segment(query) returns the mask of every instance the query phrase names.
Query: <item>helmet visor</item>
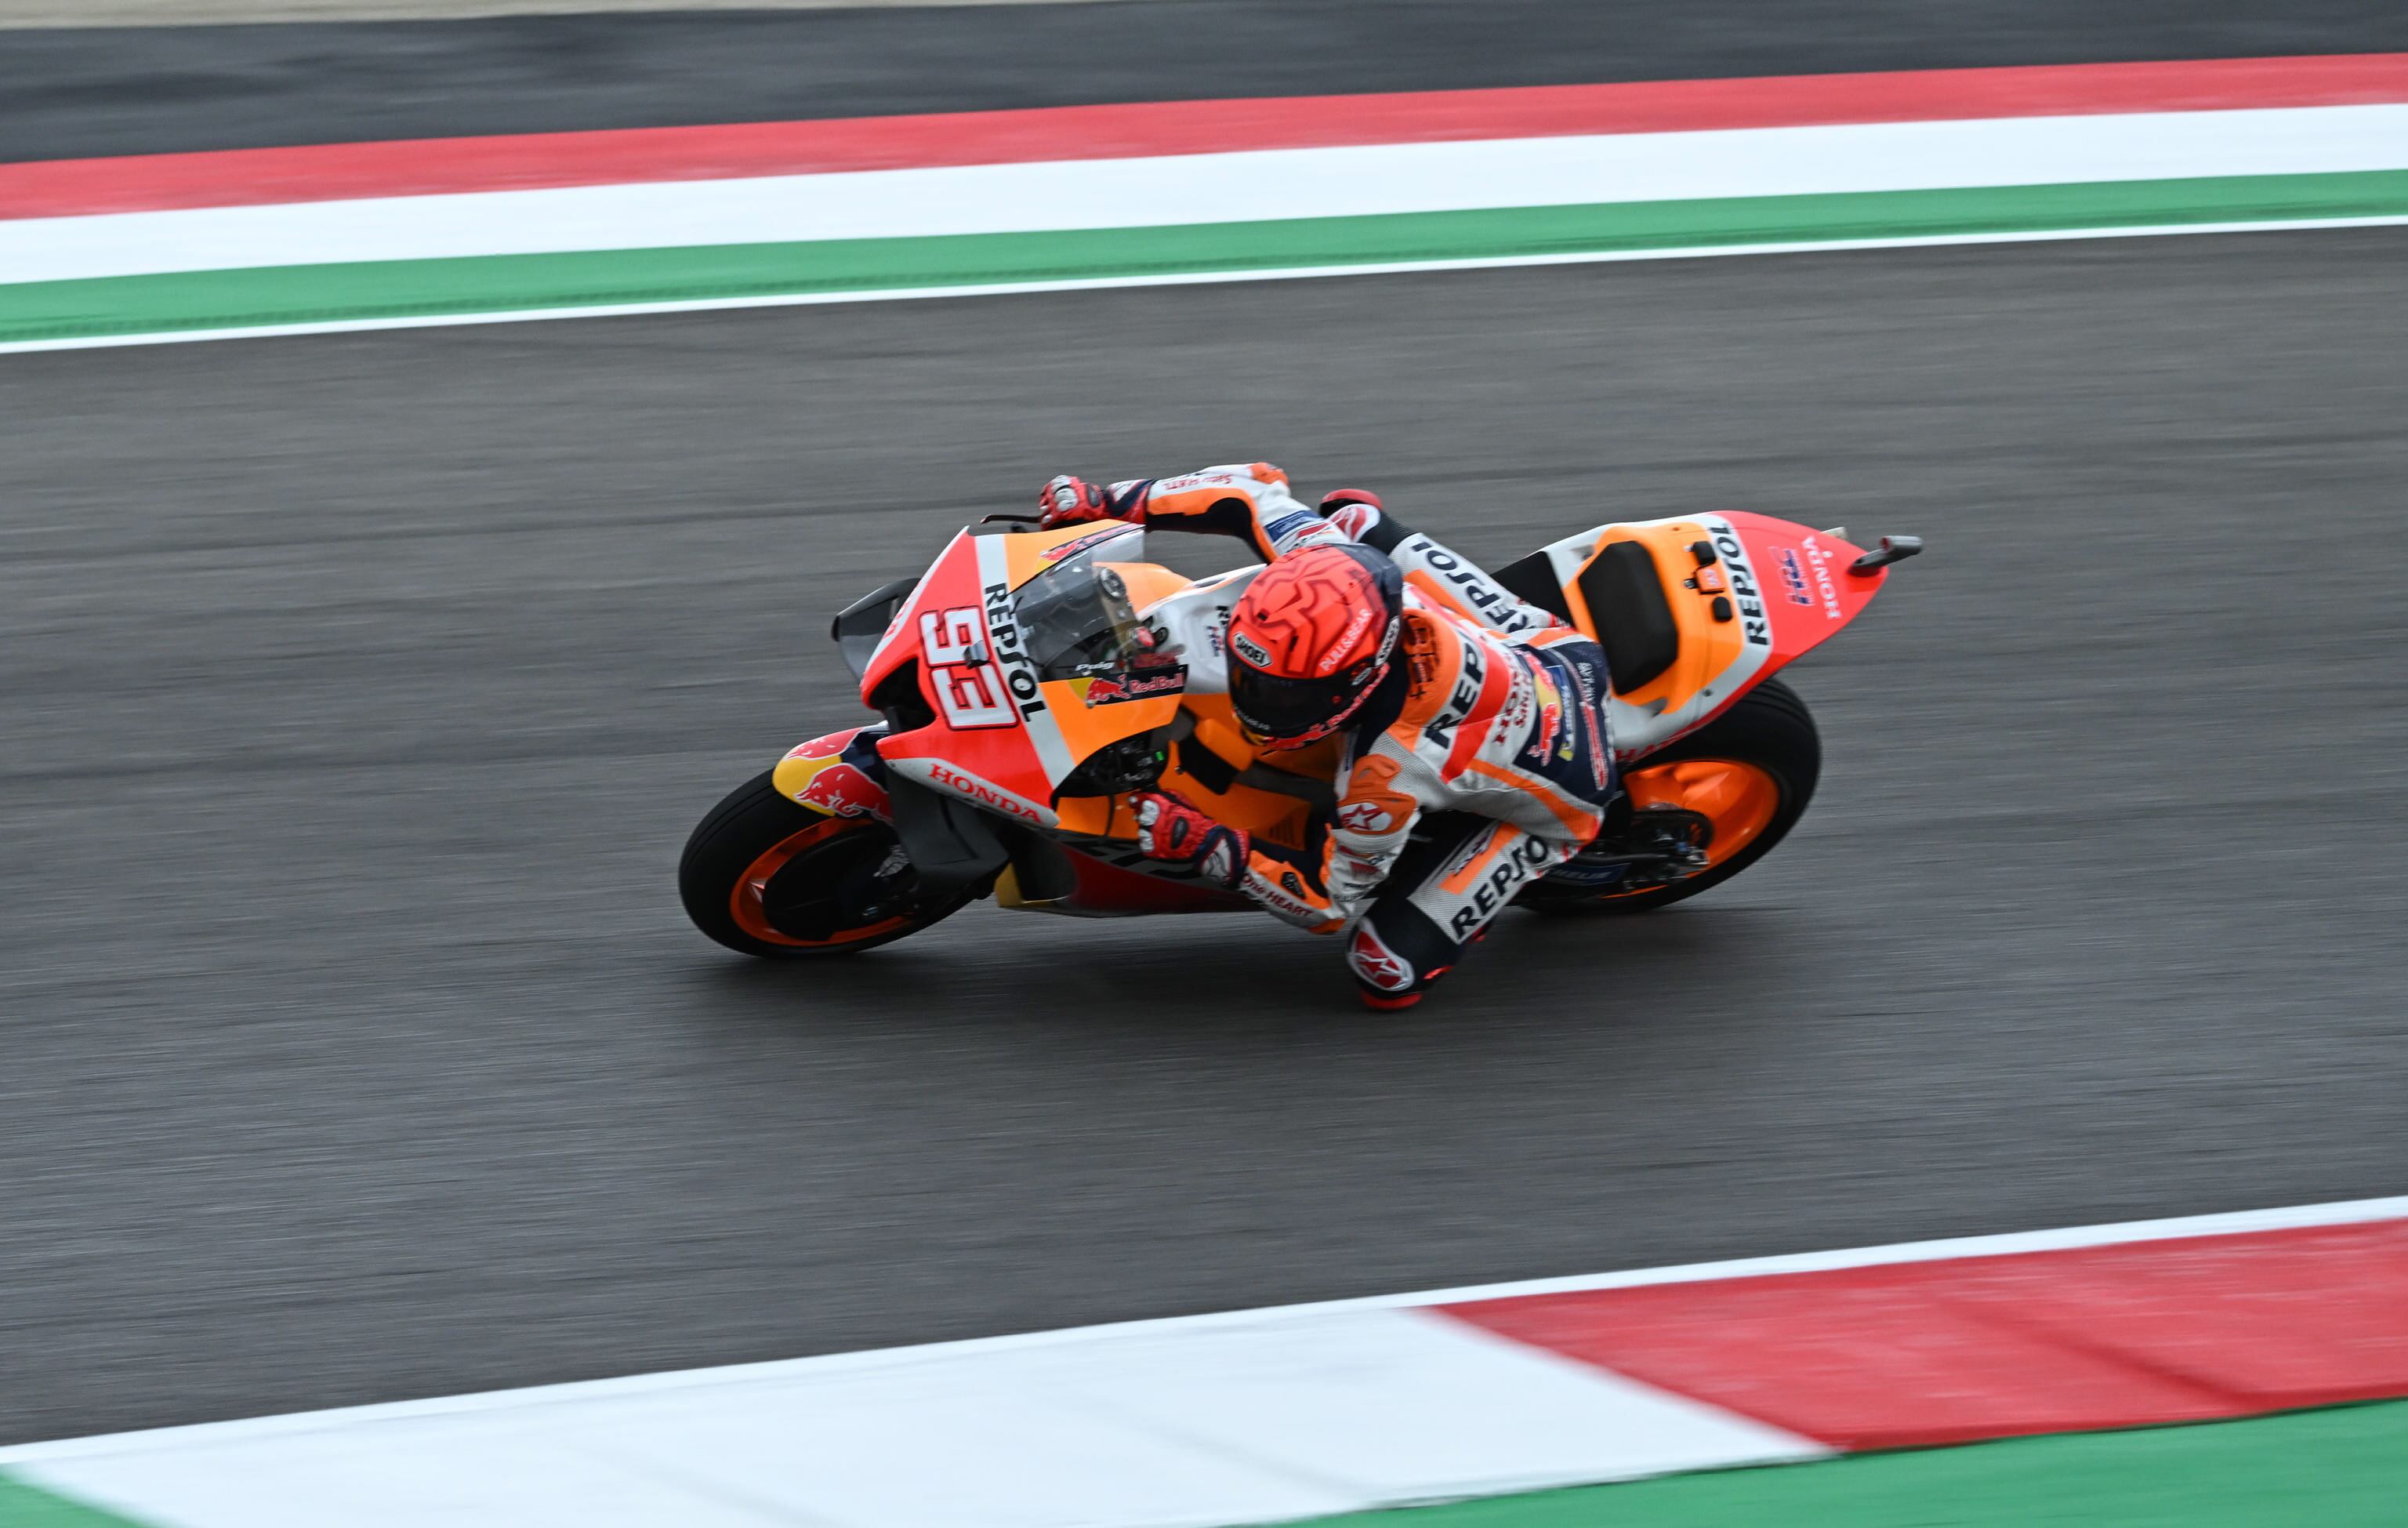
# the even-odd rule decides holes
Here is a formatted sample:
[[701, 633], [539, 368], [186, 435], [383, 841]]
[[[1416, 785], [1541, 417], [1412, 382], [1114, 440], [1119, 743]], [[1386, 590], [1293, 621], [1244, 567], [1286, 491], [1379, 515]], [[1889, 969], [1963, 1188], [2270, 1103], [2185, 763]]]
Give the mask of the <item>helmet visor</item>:
[[1267, 739], [1297, 739], [1329, 728], [1351, 711], [1360, 699], [1369, 665], [1358, 665], [1355, 669], [1325, 678], [1290, 678], [1265, 673], [1238, 659], [1229, 665], [1229, 695], [1238, 720], [1249, 730]]

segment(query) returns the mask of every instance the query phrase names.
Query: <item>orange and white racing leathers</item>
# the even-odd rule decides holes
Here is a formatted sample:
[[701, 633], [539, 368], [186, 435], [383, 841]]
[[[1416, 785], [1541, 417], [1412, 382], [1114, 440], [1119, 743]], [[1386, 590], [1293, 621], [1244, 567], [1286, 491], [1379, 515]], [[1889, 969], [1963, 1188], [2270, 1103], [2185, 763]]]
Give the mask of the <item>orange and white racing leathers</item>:
[[1434, 981], [1527, 883], [1577, 854], [1596, 837], [1616, 788], [1605, 706], [1609, 691], [1604, 657], [1595, 641], [1499, 586], [1471, 562], [1368, 504], [1351, 504], [1326, 517], [1297, 500], [1280, 468], [1259, 463], [1112, 485], [1112, 499], [1149, 527], [1238, 535], [1268, 561], [1313, 546], [1354, 541], [1397, 561], [1406, 583], [1405, 624], [1393, 670], [1349, 724], [1331, 810], [1300, 853], [1255, 841], [1240, 884], [1256, 902], [1286, 920], [1319, 932], [1348, 931], [1350, 966], [1372, 995], [1403, 998]]

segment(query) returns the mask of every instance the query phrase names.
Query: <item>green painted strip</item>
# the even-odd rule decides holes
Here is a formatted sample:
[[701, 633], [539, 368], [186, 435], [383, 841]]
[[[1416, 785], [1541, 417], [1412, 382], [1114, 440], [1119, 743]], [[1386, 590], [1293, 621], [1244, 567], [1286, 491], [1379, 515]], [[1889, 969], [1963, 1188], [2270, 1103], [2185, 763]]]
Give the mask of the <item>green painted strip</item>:
[[147, 1528], [143, 1524], [38, 1489], [0, 1470], [0, 1528]]
[[1733, 1524], [1777, 1524], [1784, 1528], [2393, 1528], [2408, 1519], [2408, 1403], [2386, 1403], [2181, 1427], [2037, 1437], [1930, 1450], [1862, 1455], [1824, 1463], [1697, 1475], [1318, 1520], [1310, 1528], [1724, 1528]]
[[1722, 247], [1758, 244], [2408, 215], [2408, 170], [1613, 204], [1047, 233], [783, 243], [269, 267], [0, 285], [0, 343], [207, 329], [791, 295], [1266, 271], [1297, 267]]

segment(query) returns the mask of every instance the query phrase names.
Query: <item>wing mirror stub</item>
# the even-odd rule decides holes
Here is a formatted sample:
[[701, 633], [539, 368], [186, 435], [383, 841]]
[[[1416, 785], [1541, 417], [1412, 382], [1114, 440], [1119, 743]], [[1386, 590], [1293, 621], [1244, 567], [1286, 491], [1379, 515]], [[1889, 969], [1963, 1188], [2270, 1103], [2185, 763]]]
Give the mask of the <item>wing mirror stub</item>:
[[1864, 554], [1849, 565], [1849, 572], [1860, 576], [1867, 576], [1883, 568], [1918, 555], [1924, 550], [1922, 539], [1912, 536], [1885, 537], [1881, 539], [1878, 548]]

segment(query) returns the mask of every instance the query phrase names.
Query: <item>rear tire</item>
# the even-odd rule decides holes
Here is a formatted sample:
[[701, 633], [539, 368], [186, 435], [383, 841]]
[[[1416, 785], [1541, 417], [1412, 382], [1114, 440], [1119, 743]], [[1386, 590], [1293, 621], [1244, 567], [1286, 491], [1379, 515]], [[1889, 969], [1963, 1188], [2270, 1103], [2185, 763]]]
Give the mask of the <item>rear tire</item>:
[[[1589, 892], [1539, 883], [1519, 901], [1531, 911], [1551, 914], [1620, 914], [1650, 911], [1693, 897], [1736, 876], [1768, 854], [1801, 817], [1817, 787], [1821, 760], [1819, 735], [1805, 702], [1777, 676], [1763, 682], [1703, 728], [1633, 764], [1623, 776], [1636, 804], [1699, 804], [1696, 797], [1684, 803], [1678, 764], [1730, 766], [1718, 778], [1742, 783], [1738, 790], [1722, 787], [1734, 803], [1717, 818], [1716, 838], [1738, 845], [1726, 851], [1708, 842], [1709, 869], [1681, 881], [1639, 890]], [[1762, 789], [1770, 791], [1770, 814], [1763, 817], [1760, 799], [1750, 811], [1746, 796]], [[1716, 771], [1697, 768], [1685, 772], [1695, 780], [1718, 785]]]
[[857, 913], [875, 872], [898, 843], [892, 829], [871, 817], [830, 817], [781, 796], [767, 771], [730, 794], [703, 819], [689, 838], [679, 865], [680, 897], [694, 925], [716, 943], [751, 956], [778, 959], [851, 956], [908, 936], [953, 914], [970, 900], [965, 896], [936, 907], [892, 917], [864, 919]]

